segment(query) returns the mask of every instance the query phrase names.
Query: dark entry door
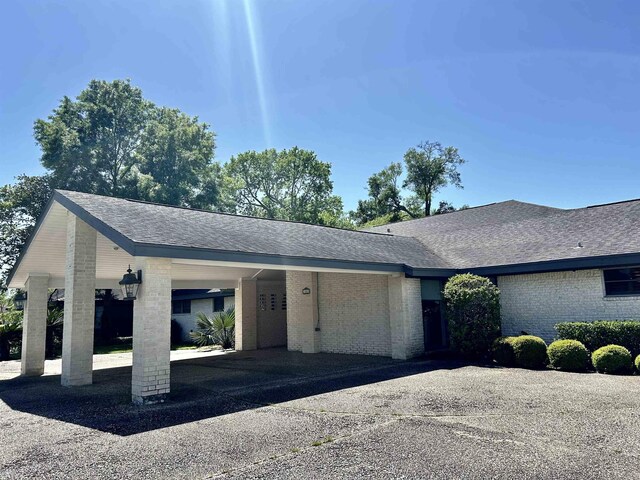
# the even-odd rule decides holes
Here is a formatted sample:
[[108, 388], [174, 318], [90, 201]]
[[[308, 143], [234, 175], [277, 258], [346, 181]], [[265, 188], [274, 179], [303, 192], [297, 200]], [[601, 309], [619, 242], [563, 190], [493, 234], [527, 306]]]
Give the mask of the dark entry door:
[[441, 301], [431, 300], [422, 300], [423, 321], [425, 349], [426, 351], [441, 349], [446, 347], [446, 331], [445, 331], [443, 306]]

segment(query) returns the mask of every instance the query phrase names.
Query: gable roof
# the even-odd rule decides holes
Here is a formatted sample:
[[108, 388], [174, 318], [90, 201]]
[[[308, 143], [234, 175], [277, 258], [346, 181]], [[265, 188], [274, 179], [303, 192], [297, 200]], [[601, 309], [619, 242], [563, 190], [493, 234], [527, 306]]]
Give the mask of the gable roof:
[[503, 271], [519, 269], [495, 268], [518, 265], [521, 272], [524, 265], [537, 265], [542, 270], [547, 262], [559, 262], [556, 269], [587, 267], [586, 259], [596, 259], [591, 265], [603, 266], [614, 260], [622, 262], [640, 261], [640, 200], [635, 200], [575, 209], [560, 209], [510, 200], [475, 208], [372, 228], [371, 231], [382, 231], [396, 235], [403, 235], [417, 239], [456, 269], [498, 273]]
[[374, 270], [404, 271], [416, 268], [447, 269], [447, 264], [416, 239], [403, 236], [348, 230], [301, 223], [227, 214], [61, 190], [56, 190], [53, 199], [75, 214], [133, 255], [257, 262], [277, 264], [318, 266], [322, 264]]

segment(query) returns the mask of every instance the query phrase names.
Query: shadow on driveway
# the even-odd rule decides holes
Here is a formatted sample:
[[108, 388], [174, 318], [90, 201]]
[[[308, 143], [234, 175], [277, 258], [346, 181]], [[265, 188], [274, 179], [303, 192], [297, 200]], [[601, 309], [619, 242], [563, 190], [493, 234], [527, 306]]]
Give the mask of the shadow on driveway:
[[12, 409], [123, 436], [130, 435], [316, 395], [440, 369], [458, 368], [466, 364], [447, 361], [420, 360], [396, 361], [387, 358], [336, 354], [305, 354], [278, 349], [270, 349], [246, 352], [234, 352], [224, 355], [176, 361], [171, 363], [171, 389], [170, 400], [164, 404], [139, 407], [131, 404], [131, 366], [94, 371], [94, 385], [68, 388], [60, 386], [60, 376], [32, 377], [20, 377], [0, 382], [0, 399]]

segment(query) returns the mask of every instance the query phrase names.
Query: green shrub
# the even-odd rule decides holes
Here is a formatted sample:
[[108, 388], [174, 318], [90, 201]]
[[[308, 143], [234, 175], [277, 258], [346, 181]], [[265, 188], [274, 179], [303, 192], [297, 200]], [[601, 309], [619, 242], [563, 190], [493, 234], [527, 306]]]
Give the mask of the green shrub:
[[515, 337], [498, 337], [494, 342], [492, 348], [493, 358], [497, 364], [504, 366], [509, 367], [515, 366], [516, 363], [513, 348], [510, 341]]
[[547, 360], [547, 346], [542, 338], [530, 335], [523, 335], [516, 337], [511, 337], [507, 342], [512, 346], [516, 365], [523, 368], [534, 369], [543, 368]]
[[558, 323], [555, 327], [560, 339], [568, 339], [577, 340], [583, 343], [588, 350], [592, 352], [606, 345], [618, 345], [623, 346], [629, 350], [634, 356], [640, 354], [640, 321], [626, 320], [628, 321], [606, 321], [584, 322], [574, 322]]
[[640, 372], [640, 355], [638, 355], [635, 360], [635, 366], [637, 371]]
[[632, 356], [627, 348], [617, 345], [608, 345], [603, 347], [602, 347], [593, 352], [592, 357], [593, 366], [599, 373], [613, 373], [611, 374], [629, 372], [632, 367]]
[[453, 350], [466, 356], [475, 357], [481, 357], [488, 354], [493, 342], [500, 334], [500, 317], [499, 290], [488, 278], [470, 274], [460, 274], [450, 278], [446, 284], [443, 292], [446, 303], [446, 310], [449, 329], [451, 346]]
[[574, 371], [586, 371], [590, 366], [590, 357], [587, 348], [580, 342], [576, 340], [557, 340], [550, 344], [547, 350], [547, 355], [551, 366], [559, 370]]
[[200, 346], [213, 345], [219, 345], [224, 349], [235, 348], [235, 312], [233, 308], [230, 308], [225, 311], [217, 313], [210, 317], [201, 312], [196, 315], [196, 331], [190, 332], [190, 337], [193, 342]]

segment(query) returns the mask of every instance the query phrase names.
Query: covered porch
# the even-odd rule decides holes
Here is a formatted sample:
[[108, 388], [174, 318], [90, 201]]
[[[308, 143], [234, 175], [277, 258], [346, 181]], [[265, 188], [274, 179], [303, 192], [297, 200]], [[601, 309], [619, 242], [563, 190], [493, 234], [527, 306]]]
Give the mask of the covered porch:
[[101, 219], [63, 198], [55, 196], [10, 277], [10, 286], [27, 290], [24, 318], [21, 371], [24, 376], [43, 375], [48, 289], [65, 288], [65, 301], [61, 384], [70, 387], [92, 384], [95, 302], [95, 289], [118, 289], [118, 283], [128, 267], [139, 273], [141, 282], [134, 303], [131, 397], [135, 404], [163, 402], [170, 392], [170, 359], [171, 293], [173, 289], [214, 288], [234, 288], [236, 292], [236, 350], [243, 351], [280, 346], [292, 351], [375, 355], [404, 359], [421, 354], [425, 350], [420, 305], [420, 280], [390, 269], [386, 266], [331, 261], [301, 262], [295, 258], [278, 257], [275, 261], [256, 255], [236, 254], [232, 260], [221, 253], [204, 255], [202, 249], [166, 246], [172, 239], [170, 230], [153, 245], [136, 242]]

